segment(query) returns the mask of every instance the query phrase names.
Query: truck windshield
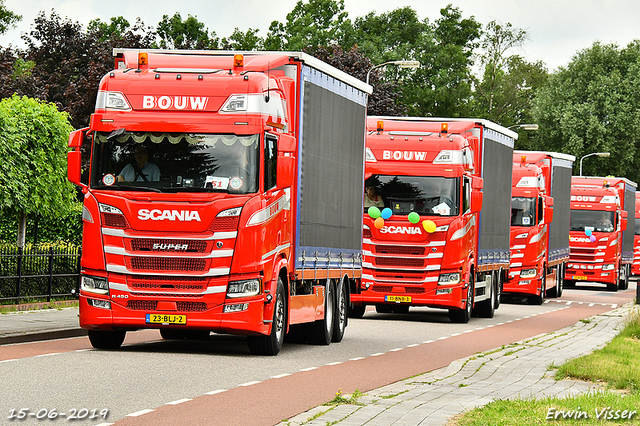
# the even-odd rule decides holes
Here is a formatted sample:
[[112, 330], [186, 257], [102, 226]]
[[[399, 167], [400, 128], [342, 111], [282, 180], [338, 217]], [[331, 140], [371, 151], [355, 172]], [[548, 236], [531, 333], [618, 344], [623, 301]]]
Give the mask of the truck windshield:
[[511, 226], [532, 226], [537, 223], [535, 219], [536, 209], [536, 198], [518, 197], [513, 197], [511, 203]]
[[231, 134], [197, 134], [175, 133], [132, 132], [118, 130], [111, 133], [96, 132], [93, 143], [91, 186], [98, 189], [112, 190], [170, 192], [226, 192], [240, 194], [256, 192], [258, 188], [259, 135], [240, 136]]
[[580, 210], [572, 209], [570, 219], [570, 231], [588, 231], [605, 232], [609, 233], [614, 231], [614, 212], [608, 211]]
[[455, 216], [459, 214], [460, 178], [454, 178], [391, 175], [373, 175], [365, 183], [366, 187], [374, 186], [377, 196], [381, 197], [385, 207], [391, 208], [393, 214], [404, 215], [415, 212], [421, 215], [444, 216]]

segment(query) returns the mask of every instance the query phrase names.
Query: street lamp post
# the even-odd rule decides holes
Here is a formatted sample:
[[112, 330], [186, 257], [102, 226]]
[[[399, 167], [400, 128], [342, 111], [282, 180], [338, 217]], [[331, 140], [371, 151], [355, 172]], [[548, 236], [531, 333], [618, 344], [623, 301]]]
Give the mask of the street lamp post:
[[592, 156], [605, 157], [609, 157], [611, 153], [607, 152], [594, 152], [596, 153], [591, 153], [584, 156], [580, 159], [580, 174], [581, 178], [583, 176], [582, 171], [582, 163], [583, 159]]
[[539, 127], [538, 124], [519, 124], [517, 125], [509, 126], [508, 129], [520, 128], [524, 130], [538, 130]]
[[395, 65], [401, 68], [417, 68], [421, 65], [419, 61], [413, 61], [398, 60], [394, 61], [390, 61], [374, 66], [367, 72], [366, 79], [366, 84], [369, 84], [370, 73], [375, 69], [388, 65]]

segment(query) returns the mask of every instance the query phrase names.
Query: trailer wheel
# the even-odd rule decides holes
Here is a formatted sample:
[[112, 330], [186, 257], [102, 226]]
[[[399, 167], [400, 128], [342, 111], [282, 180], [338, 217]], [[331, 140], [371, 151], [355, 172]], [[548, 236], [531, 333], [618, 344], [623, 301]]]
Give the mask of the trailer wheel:
[[282, 279], [278, 277], [272, 327], [269, 335], [251, 336], [247, 337], [248, 346], [251, 353], [257, 355], [268, 355], [270, 356], [277, 355], [282, 347], [286, 330], [287, 308], [286, 296]]
[[496, 283], [493, 278], [494, 278], [496, 274], [494, 270], [491, 276], [491, 294], [488, 299], [477, 304], [477, 313], [479, 317], [486, 318], [493, 318], [495, 313], [496, 306], [495, 305], [495, 300], [497, 293], [496, 287]]
[[450, 309], [448, 313], [450, 318], [451, 322], [456, 323], [468, 323], [471, 317], [473, 307], [474, 291], [474, 282], [473, 277], [474, 273], [472, 272], [470, 275], [470, 281], [467, 290], [466, 304], [464, 309]]
[[307, 338], [310, 343], [320, 345], [329, 345], [332, 339], [334, 325], [335, 303], [335, 289], [332, 281], [329, 278], [326, 282], [325, 293], [325, 314], [323, 319], [307, 324], [306, 329]]
[[120, 348], [125, 338], [126, 332], [124, 331], [114, 331], [92, 330], [88, 330], [88, 336], [90, 341], [93, 347], [99, 349], [116, 349]]
[[344, 277], [337, 282], [336, 301], [336, 312], [335, 310], [333, 329], [332, 342], [340, 342], [343, 338], [348, 321], [348, 304], [347, 287], [345, 284], [346, 279]]

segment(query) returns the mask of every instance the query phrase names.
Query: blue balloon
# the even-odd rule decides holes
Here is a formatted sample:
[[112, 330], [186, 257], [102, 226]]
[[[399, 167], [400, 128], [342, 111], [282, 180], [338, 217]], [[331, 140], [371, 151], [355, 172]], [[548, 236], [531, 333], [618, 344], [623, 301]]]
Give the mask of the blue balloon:
[[590, 229], [586, 229], [585, 232], [586, 236], [590, 236], [592, 235], [592, 231]]
[[384, 208], [381, 213], [381, 217], [386, 220], [387, 219], [389, 219], [392, 215], [392, 210], [389, 208]]

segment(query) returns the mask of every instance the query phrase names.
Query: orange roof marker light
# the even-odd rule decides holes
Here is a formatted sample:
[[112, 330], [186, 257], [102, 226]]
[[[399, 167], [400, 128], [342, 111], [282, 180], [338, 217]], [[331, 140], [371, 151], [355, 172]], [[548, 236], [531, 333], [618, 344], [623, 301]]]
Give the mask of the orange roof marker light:
[[244, 63], [244, 59], [242, 54], [235, 54], [234, 57], [234, 67], [243, 67]]
[[523, 166], [526, 162], [526, 155], [522, 155], [521, 158], [521, 162]]
[[448, 132], [448, 123], [441, 123], [441, 133], [443, 133], [447, 134]]
[[379, 133], [384, 131], [384, 121], [380, 120], [378, 121], [377, 122], [377, 132]]
[[148, 53], [146, 52], [139, 52], [138, 55], [138, 67], [148, 65]]

